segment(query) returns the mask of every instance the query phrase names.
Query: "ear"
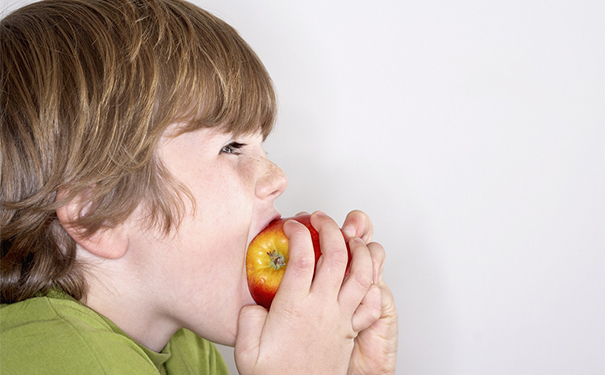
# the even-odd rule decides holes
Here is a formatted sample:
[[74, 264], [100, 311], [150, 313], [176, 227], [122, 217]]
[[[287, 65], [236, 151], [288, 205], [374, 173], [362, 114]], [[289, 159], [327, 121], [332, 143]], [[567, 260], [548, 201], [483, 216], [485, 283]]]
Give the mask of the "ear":
[[[90, 253], [102, 258], [111, 259], [117, 259], [122, 257], [126, 252], [128, 248], [128, 240], [127, 231], [124, 225], [119, 225], [113, 228], [109, 227], [103, 227], [90, 236], [85, 236], [83, 229], [76, 224], [79, 219], [92, 211], [93, 207], [93, 203], [90, 197], [90, 188], [82, 191], [74, 198], [56, 210], [57, 218], [64, 229], [79, 245]], [[67, 195], [67, 191], [61, 189], [56, 196], [58, 201]]]

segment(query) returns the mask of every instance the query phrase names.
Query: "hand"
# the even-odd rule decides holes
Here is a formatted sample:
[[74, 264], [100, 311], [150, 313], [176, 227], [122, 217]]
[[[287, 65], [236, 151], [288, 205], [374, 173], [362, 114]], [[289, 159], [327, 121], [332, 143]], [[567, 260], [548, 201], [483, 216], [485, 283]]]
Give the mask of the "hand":
[[360, 237], [364, 239], [371, 254], [374, 268], [374, 286], [380, 290], [381, 310], [380, 318], [371, 324], [368, 328], [361, 331], [356, 338], [348, 372], [348, 374], [394, 374], [396, 362], [398, 333], [398, 321], [393, 296], [383, 279], [385, 252], [381, 245], [371, 242], [373, 231], [373, 226], [368, 216], [360, 211], [352, 211], [347, 217], [343, 226], [343, 231], [350, 237]]
[[314, 275], [314, 257], [310, 235], [306, 227], [295, 221], [287, 221], [283, 229], [290, 240], [290, 258], [282, 282], [269, 311], [259, 306], [246, 306], [241, 310], [235, 348], [235, 357], [239, 372], [243, 375], [254, 374], [345, 374], [350, 365], [356, 337], [380, 317], [380, 289], [372, 286], [373, 275], [372, 254], [362, 239], [354, 239], [349, 242], [352, 256], [349, 276], [343, 281], [347, 260], [347, 253], [343, 237], [336, 223], [324, 214], [316, 213], [311, 216], [312, 225], [318, 230], [323, 254], [319, 261]]
[[[355, 237], [361, 238], [367, 244], [372, 240], [373, 230], [373, 225], [370, 219], [367, 214], [359, 210], [352, 210], [347, 216], [343, 225], [342, 230], [346, 234], [347, 239], [351, 239]], [[303, 211], [296, 214], [295, 216], [309, 215], [308, 212]]]

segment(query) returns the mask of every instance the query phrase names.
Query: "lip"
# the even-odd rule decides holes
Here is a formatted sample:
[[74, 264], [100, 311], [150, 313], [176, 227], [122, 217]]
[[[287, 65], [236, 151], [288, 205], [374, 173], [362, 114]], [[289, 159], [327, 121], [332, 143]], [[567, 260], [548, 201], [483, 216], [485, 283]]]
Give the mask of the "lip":
[[259, 230], [257, 234], [268, 226], [269, 226], [269, 224], [276, 220], [277, 220], [281, 219], [282, 215], [278, 213], [276, 213], [269, 221], [265, 223], [263, 227]]
[[269, 217], [269, 219], [262, 223], [262, 224], [253, 229], [255, 230], [250, 232], [250, 235], [247, 242], [247, 247], [255, 237], [264, 229], [271, 223], [276, 220], [281, 219], [282, 215], [278, 212], [275, 213], [275, 214]]

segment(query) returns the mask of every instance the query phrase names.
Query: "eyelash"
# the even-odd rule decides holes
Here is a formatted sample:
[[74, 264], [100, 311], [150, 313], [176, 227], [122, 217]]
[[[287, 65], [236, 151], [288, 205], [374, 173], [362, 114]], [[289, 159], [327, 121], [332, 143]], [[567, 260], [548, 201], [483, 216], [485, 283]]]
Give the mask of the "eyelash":
[[246, 145], [238, 142], [231, 142], [223, 147], [221, 150], [221, 153], [231, 154], [238, 155], [241, 153], [241, 148], [245, 146]]

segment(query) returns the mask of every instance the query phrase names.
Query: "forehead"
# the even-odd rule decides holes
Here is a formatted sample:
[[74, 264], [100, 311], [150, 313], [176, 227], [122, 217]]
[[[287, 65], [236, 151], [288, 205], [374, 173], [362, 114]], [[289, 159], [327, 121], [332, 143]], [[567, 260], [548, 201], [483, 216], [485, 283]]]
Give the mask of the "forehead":
[[245, 140], [256, 141], [261, 144], [264, 141], [265, 137], [260, 127], [252, 128], [248, 132], [240, 134], [233, 133], [226, 127], [205, 127], [190, 129], [189, 124], [176, 123], [169, 126], [165, 131], [158, 144], [158, 149], [177, 140], [181, 144], [191, 144], [197, 148], [204, 148], [222, 146], [229, 142], [245, 139]]
[[265, 140], [271, 130], [259, 124], [254, 126], [242, 127], [235, 127], [223, 124], [215, 126], [205, 126], [196, 121], [176, 121], [166, 127], [161, 137], [163, 141], [173, 138], [179, 137], [188, 134], [193, 133], [206, 138], [233, 138], [233, 139], [241, 137], [262, 137], [263, 142]]

